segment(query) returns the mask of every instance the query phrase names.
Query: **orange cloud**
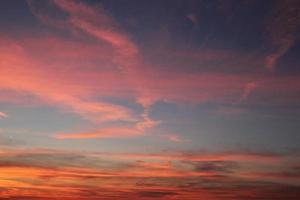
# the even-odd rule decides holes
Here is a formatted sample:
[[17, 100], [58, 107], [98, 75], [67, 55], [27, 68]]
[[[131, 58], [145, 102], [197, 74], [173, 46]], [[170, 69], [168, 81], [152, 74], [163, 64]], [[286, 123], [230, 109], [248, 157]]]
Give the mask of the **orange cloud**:
[[[110, 198], [110, 194], [120, 194], [120, 200], [125, 193], [139, 199], [147, 196], [151, 199], [155, 197], [182, 199], [193, 199], [198, 197], [200, 191], [212, 199], [224, 199], [229, 194], [242, 195], [252, 191], [255, 198], [267, 195], [256, 193], [261, 190], [265, 190], [264, 181], [269, 180], [267, 187], [275, 186], [290, 187], [292, 182], [294, 188], [299, 186], [297, 179], [291, 178], [286, 174], [276, 173], [276, 169], [289, 169], [290, 164], [296, 162], [297, 156], [289, 155], [275, 155], [260, 153], [209, 153], [203, 154], [199, 153], [189, 154], [129, 154], [81, 153], [48, 150], [44, 149], [20, 150], [1, 150], [0, 166], [0, 198], [12, 198], [16, 196], [32, 198], [62, 198], [79, 199], [83, 196], [90, 198], [88, 194], [92, 194], [91, 199], [103, 197]], [[293, 173], [298, 171], [289, 171]], [[275, 172], [274, 176], [270, 175]], [[238, 200], [243, 198], [237, 197]]]
[[60, 139], [80, 139], [99, 138], [109, 138], [120, 137], [137, 136], [142, 134], [144, 133], [140, 132], [137, 130], [124, 127], [116, 127], [114, 128], [107, 128], [99, 130], [94, 132], [80, 133], [64, 133], [56, 135], [55, 138]]

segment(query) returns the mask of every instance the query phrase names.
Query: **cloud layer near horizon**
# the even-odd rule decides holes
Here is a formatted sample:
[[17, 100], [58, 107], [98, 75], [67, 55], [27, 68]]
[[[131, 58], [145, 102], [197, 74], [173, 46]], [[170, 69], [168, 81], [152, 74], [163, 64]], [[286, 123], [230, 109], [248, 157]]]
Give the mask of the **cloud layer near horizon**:
[[166, 199], [194, 199], [198, 198], [215, 199], [269, 199], [268, 190], [278, 196], [281, 190], [290, 190], [289, 198], [296, 199], [299, 194], [297, 190], [299, 182], [299, 155], [275, 154], [267, 154], [240, 152], [208, 153], [163, 153], [159, 154], [115, 153], [87, 153], [48, 150], [44, 149], [26, 150], [8, 150], [1, 151], [0, 168], [1, 178], [0, 185], [2, 198], [18, 198], [21, 194], [23, 198], [47, 198], [51, 199], [62, 198], [68, 198], [84, 199], [89, 198], [102, 199], [100, 198], [111, 199], [115, 198], [122, 199], [128, 195], [135, 199], [159, 198]]

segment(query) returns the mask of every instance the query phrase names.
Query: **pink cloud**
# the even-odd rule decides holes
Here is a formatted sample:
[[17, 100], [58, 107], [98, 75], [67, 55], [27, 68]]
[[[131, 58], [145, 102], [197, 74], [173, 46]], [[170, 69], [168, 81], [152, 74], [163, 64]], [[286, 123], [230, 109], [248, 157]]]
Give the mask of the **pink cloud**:
[[[136, 101], [142, 105], [147, 109], [154, 103], [160, 100], [175, 101], [186, 100], [199, 102], [212, 100], [231, 101], [229, 97], [237, 98], [238, 89], [245, 88], [240, 101], [244, 100], [251, 94], [253, 90], [257, 88], [257, 79], [265, 79], [265, 77], [259, 77], [254, 78], [246, 75], [232, 75], [219, 73], [207, 73], [195, 75], [187, 74], [164, 74], [163, 72], [157, 71], [150, 65], [145, 77], [145, 70], [148, 65], [141, 58], [139, 47], [132, 41], [129, 35], [118, 27], [117, 23], [111, 15], [100, 6], [92, 7], [82, 2], [70, 1], [54, 1], [53, 4], [63, 11], [69, 14], [65, 20], [69, 25], [65, 29], [78, 29], [95, 38], [99, 42], [105, 42], [111, 46], [109, 55], [114, 64], [118, 67], [120, 74], [124, 81], [119, 87], [127, 83], [127, 87], [130, 87], [136, 97]], [[214, 60], [218, 59], [225, 60], [234, 58], [238, 59], [243, 56], [234, 52], [215, 50], [200, 52], [175, 52], [176, 56], [181, 58], [203, 60]], [[174, 54], [174, 52], [167, 51], [168, 54]]]
[[[62, 20], [69, 25], [61, 27], [67, 31], [81, 30], [67, 39], [61, 36], [50, 34], [33, 38], [28, 36], [21, 37], [17, 40], [0, 35], [0, 72], [2, 76], [0, 80], [0, 89], [6, 93], [1, 92], [0, 101], [6, 99], [12, 103], [20, 103], [20, 96], [27, 102], [29, 97], [34, 99], [30, 102], [37, 102], [52, 105], [64, 111], [73, 112], [84, 118], [97, 123], [108, 121], [122, 120], [135, 123], [125, 135], [134, 135], [137, 130], [143, 135], [149, 129], [162, 122], [150, 118], [149, 113], [153, 104], [158, 101], [177, 103], [200, 103], [204, 102], [229, 103], [241, 102], [246, 103], [266, 103], [270, 104], [276, 102], [284, 104], [296, 101], [300, 90], [298, 76], [272, 77], [260, 74], [255, 76], [246, 74], [233, 74], [221, 72], [206, 72], [196, 73], [169, 71], [163, 70], [146, 62], [143, 57], [140, 47], [130, 38], [129, 34], [119, 28], [116, 21], [101, 7], [92, 7], [84, 3], [75, 1], [54, 1], [53, 5], [69, 15]], [[241, 56], [241, 54], [217, 50], [213, 50], [206, 52], [173, 52], [175, 56], [187, 60], [191, 59], [200, 60], [230, 59]], [[127, 107], [103, 101], [103, 99], [108, 97], [134, 100], [145, 109], [140, 115]], [[98, 137], [103, 137], [103, 131], [99, 130], [89, 136]], [[115, 137], [117, 131], [113, 128], [109, 132]], [[38, 8], [34, 8], [33, 13], [38, 12]], [[43, 15], [42, 11], [37, 15]]]
[[169, 134], [165, 135], [165, 136], [169, 141], [177, 143], [181, 143], [182, 142], [186, 140], [184, 140], [177, 135], [173, 134]]
[[246, 100], [257, 87], [259, 87], [259, 84], [256, 82], [250, 82], [248, 83], [247, 83], [244, 89], [243, 93], [240, 98], [239, 100], [239, 104], [240, 103]]
[[0, 88], [22, 92], [28, 92], [38, 97], [44, 101], [51, 103], [68, 110], [69, 109], [76, 113], [77, 113], [88, 119], [97, 121], [116, 120], [132, 120], [129, 109], [121, 106], [100, 102], [94, 102], [91, 100], [82, 100], [82, 96], [88, 98], [89, 96], [87, 89], [84, 85], [79, 84], [70, 80], [69, 75], [63, 72], [59, 73], [59, 70], [51, 70], [52, 66], [50, 65], [39, 63], [39, 61], [31, 59], [27, 54], [25, 49], [21, 46], [9, 40], [1, 40], [1, 43], [6, 43], [6, 48], [0, 49], [0, 54], [2, 58], [2, 62], [0, 64], [0, 70], [2, 75], [3, 75], [0, 81]]
[[3, 118], [7, 118], [8, 116], [6, 113], [2, 112], [0, 112], [0, 119]]
[[57, 139], [81, 139], [100, 138], [108, 138], [123, 137], [127, 137], [140, 136], [145, 134], [147, 129], [149, 129], [159, 124], [160, 123], [159, 121], [155, 121], [149, 118], [148, 113], [143, 113], [142, 115], [143, 119], [139, 120], [141, 121], [136, 122], [134, 126], [122, 127], [110, 127], [98, 130], [91, 132], [70, 133], [61, 133], [54, 136]]
[[[42, 57], [54, 57], [59, 54], [59, 49], [63, 49], [65, 53], [70, 51], [70, 59], [76, 58], [78, 54], [73, 54], [71, 49], [75, 46], [84, 44], [81, 42], [70, 41], [63, 42], [63, 40], [58, 38], [46, 40], [42, 39], [44, 38], [17, 43], [2, 37], [1, 43], [8, 48], [1, 48], [0, 50], [2, 61], [0, 71], [4, 75], [0, 82], [0, 87], [8, 91], [17, 91], [21, 94], [29, 93], [40, 98], [45, 102], [61, 105], [65, 109], [69, 109], [87, 118], [90, 112], [92, 118], [101, 118], [101, 112], [107, 113], [107, 120], [116, 119], [133, 119], [130, 115], [130, 110], [121, 106], [100, 102], [95, 102], [93, 99], [96, 95], [106, 97], [136, 98], [138, 102], [146, 108], [151, 106], [155, 101], [184, 102], [188, 102], [199, 103], [209, 101], [228, 103], [237, 101], [235, 99], [245, 100], [255, 90], [255, 94], [251, 100], [259, 101], [259, 97], [268, 97], [271, 102], [281, 98], [281, 102], [289, 101], [293, 99], [299, 89], [299, 79], [293, 76], [279, 77], [271, 77], [260, 75], [254, 77], [247, 75], [235, 75], [220, 73], [180, 74], [175, 72], [171, 73], [164, 72], [154, 69], [147, 71], [147, 77], [140, 78], [139, 74], [126, 77], [114, 69], [101, 68], [91, 65], [91, 69], [83, 68], [82, 59], [75, 63], [68, 63], [68, 61], [58, 61], [54, 63], [47, 63]], [[60, 45], [49, 48], [49, 52], [42, 50], [42, 43], [48, 44], [52, 43]], [[45, 55], [36, 57], [27, 53], [33, 49]], [[94, 55], [94, 46], [89, 47], [89, 43], [86, 47], [86, 54]], [[1, 93], [3, 99], [5, 99], [5, 93]], [[107, 53], [106, 57], [114, 56]], [[256, 84], [263, 80], [261, 85]], [[109, 112], [116, 113], [110, 116]], [[130, 83], [126, 80], [132, 78]], [[296, 83], [291, 86], [291, 82]], [[15, 95], [10, 94], [11, 98]], [[14, 66], [9, 68], [5, 66]]]
[[281, 57], [285, 55], [289, 49], [293, 44], [294, 43], [294, 39], [288, 39], [287, 43], [285, 44], [281, 44], [282, 46], [275, 52], [267, 56], [265, 60], [266, 68], [270, 70], [271, 71], [273, 71], [276, 67], [277, 62]]
[[288, 51], [295, 43], [299, 38], [297, 31], [299, 27], [300, 23], [300, 9], [298, 1], [278, 1], [274, 7], [268, 19], [269, 24], [266, 28], [267, 30], [268, 36], [273, 47], [275, 50], [268, 55], [265, 60], [266, 67], [270, 70], [275, 70], [278, 60], [288, 52]]

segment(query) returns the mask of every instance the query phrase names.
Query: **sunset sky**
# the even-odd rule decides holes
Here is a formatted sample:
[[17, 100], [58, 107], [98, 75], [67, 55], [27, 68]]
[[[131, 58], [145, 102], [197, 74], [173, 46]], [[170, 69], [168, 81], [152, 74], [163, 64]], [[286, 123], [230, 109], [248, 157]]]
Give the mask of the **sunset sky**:
[[151, 200], [296, 200], [300, 198], [300, 0], [94, 0], [0, 0], [0, 200]]

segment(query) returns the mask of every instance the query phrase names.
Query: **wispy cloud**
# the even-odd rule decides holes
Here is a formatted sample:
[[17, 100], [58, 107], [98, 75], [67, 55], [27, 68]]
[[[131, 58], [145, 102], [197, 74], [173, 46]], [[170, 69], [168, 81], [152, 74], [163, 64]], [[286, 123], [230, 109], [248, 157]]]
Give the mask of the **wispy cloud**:
[[136, 136], [144, 134], [145, 133], [136, 129], [125, 127], [111, 127], [109, 128], [108, 128], [97, 130], [93, 132], [72, 133], [65, 133], [57, 134], [55, 137], [55, 138], [60, 139], [81, 139], [100, 138], [105, 138], [124, 137]]
[[[88, 92], [85, 87], [83, 87], [71, 80], [67, 73], [61, 71], [61, 74], [56, 70], [51, 70], [53, 66], [49, 65], [43, 68], [39, 67], [41, 63], [28, 57], [24, 51], [23, 47], [9, 40], [2, 40], [1, 42], [6, 44], [9, 50], [1, 49], [1, 54], [3, 59], [0, 70], [3, 77], [0, 81], [0, 87], [18, 92], [28, 92], [36, 96], [46, 103], [56, 104], [57, 106], [67, 110], [69, 109], [85, 118], [95, 121], [118, 120], [132, 120], [132, 119], [129, 109], [122, 106], [101, 102], [95, 102], [91, 100], [88, 100], [89, 96]], [[8, 64], [9, 65], [14, 67], [7, 68]], [[86, 100], [82, 100], [82, 97], [86, 97]], [[17, 54], [18, 59], [15, 58]]]
[[287, 53], [287, 52], [296, 42], [299, 38], [297, 30], [299, 29], [300, 23], [300, 3], [296, 0], [292, 0], [290, 1], [278, 1], [274, 7], [272, 11], [272, 15], [269, 17], [268, 22], [267, 29], [269, 40], [273, 46], [274, 51], [267, 56], [265, 61], [266, 67], [270, 70], [275, 70], [278, 60]]
[[[255, 77], [245, 74], [233, 74], [218, 72], [188, 73], [175, 71], [171, 73], [161, 70], [143, 60], [142, 52], [139, 46], [131, 39], [130, 35], [120, 28], [117, 22], [105, 9], [100, 6], [93, 7], [83, 2], [75, 1], [50, 1], [51, 10], [55, 9], [67, 15], [56, 15], [59, 22], [63, 21], [65, 25], [59, 27], [71, 33], [69, 40], [55, 34], [50, 34], [46, 36], [33, 38], [28, 37], [19, 39], [17, 42], [10, 38], [1, 36], [1, 45], [10, 48], [1, 48], [2, 61], [1, 72], [6, 77], [0, 81], [0, 87], [18, 93], [28, 93], [38, 98], [44, 102], [52, 104], [62, 109], [76, 113], [86, 119], [96, 122], [121, 120], [126, 121], [137, 121], [137, 115], [134, 111], [124, 106], [102, 101], [105, 97], [134, 98], [137, 103], [142, 105], [144, 109], [137, 126], [146, 126], [146, 121], [149, 127], [159, 123], [149, 117], [148, 110], [157, 101], [193, 103], [210, 102], [216, 102], [229, 103], [237, 100], [245, 101], [253, 91], [257, 91], [255, 100], [260, 102], [260, 97], [267, 97], [273, 101], [280, 98], [280, 102], [290, 101], [289, 95], [281, 94], [295, 94], [298, 89], [296, 85], [292, 87], [286, 83], [276, 88], [279, 92], [274, 94], [275, 85], [286, 82], [290, 79], [298, 79], [292, 77], [276, 78], [259, 75]], [[208, 51], [173, 52], [172, 59], [179, 58], [183, 61], [192, 59], [200, 63], [214, 60], [225, 61], [242, 56], [237, 53], [215, 49]], [[39, 5], [29, 1], [33, 13], [37, 15], [50, 15], [51, 13], [41, 12]], [[264, 80], [264, 85], [257, 87], [257, 81]], [[170, 50], [161, 55], [172, 55]], [[42, 21], [47, 21], [50, 17], [45, 17]], [[167, 67], [173, 67], [173, 63], [169, 63]], [[73, 49], [81, 49], [80, 53]], [[10, 69], [5, 66], [15, 66]]]
[[187, 140], [182, 139], [179, 135], [175, 134], [166, 134], [165, 136], [168, 140], [172, 142], [179, 143], [187, 141]]
[[193, 25], [197, 27], [198, 25], [199, 27], [199, 20], [195, 14], [191, 13], [187, 15], [187, 19], [189, 19], [193, 24]]
[[2, 112], [0, 112], [0, 119], [3, 118], [7, 118], [8, 116], [6, 113]]
[[134, 125], [125, 127], [126, 126], [118, 126], [105, 128], [90, 132], [70, 133], [60, 133], [54, 136], [54, 138], [61, 139], [82, 139], [101, 138], [110, 138], [123, 137], [127, 137], [140, 136], [145, 134], [146, 130], [151, 128], [155, 126], [159, 123], [161, 123], [159, 121], [155, 121], [149, 118], [148, 116], [149, 115], [144, 113], [142, 116], [144, 118], [142, 119]]
[[240, 99], [239, 102], [242, 102], [246, 100], [251, 94], [259, 85], [259, 83], [255, 82], [249, 82], [251, 83], [247, 83], [243, 92], [243, 94], [242, 94]]

